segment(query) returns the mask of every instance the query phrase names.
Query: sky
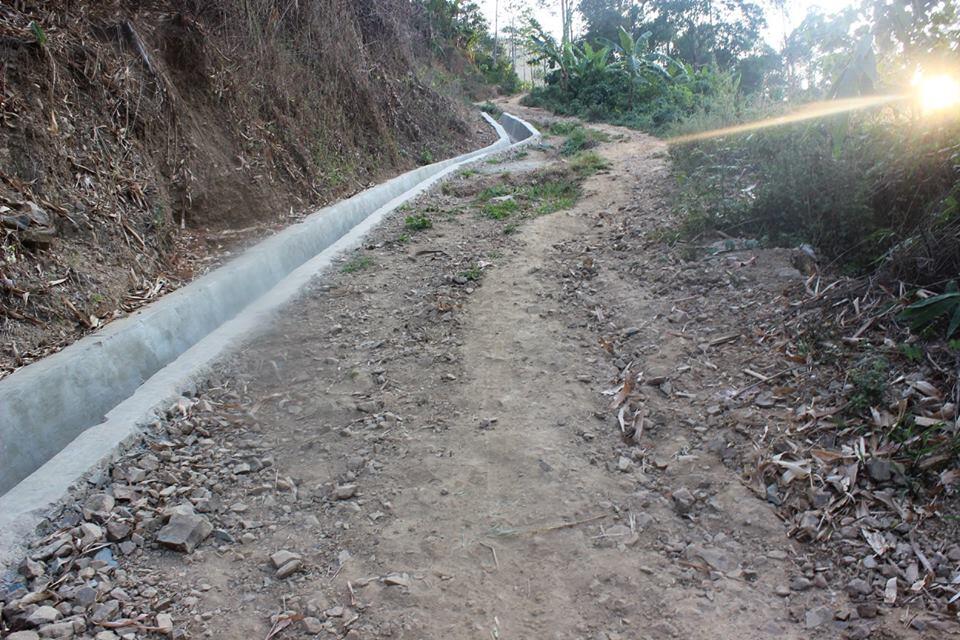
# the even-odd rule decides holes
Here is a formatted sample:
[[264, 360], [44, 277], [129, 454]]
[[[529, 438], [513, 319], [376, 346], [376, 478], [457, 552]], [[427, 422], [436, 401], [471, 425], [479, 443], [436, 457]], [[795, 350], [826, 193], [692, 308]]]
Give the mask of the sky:
[[[782, 44], [785, 35], [802, 21], [808, 10], [812, 7], [817, 6], [829, 13], [836, 11], [853, 4], [855, 0], [787, 0], [787, 15], [785, 19], [778, 10], [767, 10], [768, 27], [766, 37], [769, 43], [776, 48]], [[561, 23], [558, 9], [553, 11], [540, 8], [535, 0], [527, 0], [527, 4], [535, 8], [535, 13], [542, 24], [550, 31], [559, 37], [561, 29]], [[476, 0], [484, 10], [492, 28], [494, 24], [494, 10], [497, 0]], [[507, 0], [499, 0], [501, 29], [508, 24], [509, 16], [504, 8], [507, 4]], [[559, 6], [559, 0], [554, 0], [552, 4]], [[765, 7], [769, 5], [761, 0]]]

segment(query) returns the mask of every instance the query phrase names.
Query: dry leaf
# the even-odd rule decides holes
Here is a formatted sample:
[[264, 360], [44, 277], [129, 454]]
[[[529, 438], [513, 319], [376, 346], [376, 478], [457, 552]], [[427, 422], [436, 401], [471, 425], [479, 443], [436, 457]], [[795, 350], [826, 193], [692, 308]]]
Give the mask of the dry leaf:
[[892, 548], [883, 535], [877, 532], [870, 531], [862, 527], [861, 533], [870, 546], [878, 556], [883, 556], [886, 552]]

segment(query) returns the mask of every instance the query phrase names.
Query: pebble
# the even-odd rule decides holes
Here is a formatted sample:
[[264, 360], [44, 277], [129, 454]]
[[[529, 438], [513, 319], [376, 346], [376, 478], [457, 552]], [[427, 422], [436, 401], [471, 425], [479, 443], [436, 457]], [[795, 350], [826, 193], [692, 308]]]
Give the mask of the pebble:
[[303, 619], [304, 627], [307, 633], [316, 635], [322, 633], [325, 629], [323, 622], [319, 619], [315, 617], [307, 617]]
[[356, 484], [345, 484], [336, 486], [334, 490], [334, 498], [337, 500], [346, 500], [352, 498], [356, 495], [358, 488]]
[[276, 569], [278, 569], [293, 560], [298, 560], [302, 558], [300, 555], [287, 550], [281, 550], [271, 555], [271, 561]]
[[890, 480], [892, 476], [892, 463], [888, 460], [877, 458], [873, 458], [866, 463], [866, 465], [869, 476], [876, 482], [885, 482]]
[[62, 616], [61, 612], [51, 606], [40, 606], [28, 616], [26, 622], [32, 626], [39, 626], [52, 623], [60, 619]]
[[84, 519], [91, 520], [106, 521], [110, 516], [115, 504], [115, 499], [111, 495], [103, 493], [98, 493], [88, 497], [84, 504], [83, 509]]
[[280, 579], [286, 578], [301, 570], [303, 567], [303, 562], [299, 559], [294, 559], [281, 566], [276, 572], [276, 577]]
[[873, 591], [873, 589], [869, 583], [860, 578], [855, 578], [847, 583], [846, 590], [848, 594], [852, 596], [865, 595], [870, 595]]
[[672, 495], [675, 509], [679, 514], [684, 515], [690, 512], [695, 504], [696, 500], [692, 493], [685, 487], [681, 487], [673, 491]]
[[833, 613], [832, 609], [826, 606], [819, 606], [807, 611], [804, 617], [804, 625], [806, 629], [815, 629], [833, 620]]
[[407, 573], [400, 574], [394, 573], [383, 578], [382, 583], [388, 586], [395, 586], [410, 587], [410, 579]]
[[63, 623], [50, 624], [40, 627], [39, 632], [42, 637], [49, 638], [57, 638], [62, 639], [69, 638], [73, 638], [75, 633], [75, 629], [72, 622], [61, 622]]
[[173, 620], [171, 615], [162, 613], [156, 616], [156, 625], [160, 632], [167, 635], [172, 635], [173, 631]]
[[207, 518], [197, 514], [176, 513], [170, 517], [169, 522], [158, 532], [157, 541], [162, 545], [180, 552], [190, 553], [213, 532], [213, 527]]
[[803, 576], [793, 576], [790, 581], [790, 589], [793, 591], [801, 592], [809, 590], [813, 585], [812, 581]]

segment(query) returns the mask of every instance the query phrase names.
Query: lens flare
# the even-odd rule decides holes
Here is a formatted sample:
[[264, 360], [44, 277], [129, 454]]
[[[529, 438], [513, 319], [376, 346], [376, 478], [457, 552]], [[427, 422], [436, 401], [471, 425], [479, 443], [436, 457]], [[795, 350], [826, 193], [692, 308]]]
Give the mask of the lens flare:
[[918, 101], [924, 113], [929, 114], [941, 112], [960, 107], [960, 83], [949, 75], [941, 74], [928, 77], [918, 76], [914, 81]]
[[685, 143], [751, 132], [756, 130], [785, 125], [883, 105], [901, 100], [903, 96], [893, 95], [884, 95], [826, 101], [808, 104], [782, 116], [775, 117], [705, 132], [679, 136], [666, 141], [671, 144]]

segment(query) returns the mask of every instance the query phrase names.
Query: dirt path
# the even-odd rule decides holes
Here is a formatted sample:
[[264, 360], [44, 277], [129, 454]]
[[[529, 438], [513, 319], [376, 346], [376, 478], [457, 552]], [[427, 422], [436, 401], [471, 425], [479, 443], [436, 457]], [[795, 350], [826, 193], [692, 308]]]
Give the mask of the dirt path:
[[[101, 483], [119, 502], [111, 522], [134, 522], [138, 532], [116, 569], [106, 561], [93, 569], [110, 574], [94, 605], [77, 606], [75, 590], [62, 594], [66, 616], [83, 620], [89, 638], [97, 631], [95, 607], [111, 607], [99, 620], [138, 620], [143, 630], [165, 625], [155, 614], [170, 615], [175, 637], [254, 638], [278, 637], [606, 639], [867, 637], [911, 637], [875, 629], [877, 623], [831, 584], [838, 577], [789, 542], [772, 508], [752, 494], [729, 462], [732, 442], [745, 436], [714, 428], [714, 389], [726, 373], [721, 366], [730, 326], [719, 322], [690, 332], [655, 264], [664, 257], [628, 251], [630, 228], [662, 224], [663, 145], [638, 133], [605, 127], [616, 138], [596, 149], [612, 167], [587, 179], [575, 207], [548, 215], [491, 220], [479, 214], [482, 189], [544, 183], [566, 162], [549, 148], [459, 178], [389, 221], [331, 278], [313, 286], [277, 325], [231, 361], [201, 398], [186, 402], [145, 448], [131, 451]], [[166, 508], [188, 501], [218, 528], [210, 539], [188, 556], [152, 545]], [[627, 434], [620, 428], [616, 390], [625, 370], [644, 371], [644, 415], [626, 414]], [[774, 252], [743, 301], [766, 296], [792, 277], [787, 259]], [[288, 576], [279, 576], [270, 556], [282, 550], [297, 554]], [[404, 216], [428, 215], [433, 227], [415, 232], [405, 226]], [[59, 523], [76, 524], [79, 517], [69, 506]], [[136, 636], [136, 627], [120, 625], [107, 632]], [[62, 584], [76, 590], [84, 580], [71, 578]]]

